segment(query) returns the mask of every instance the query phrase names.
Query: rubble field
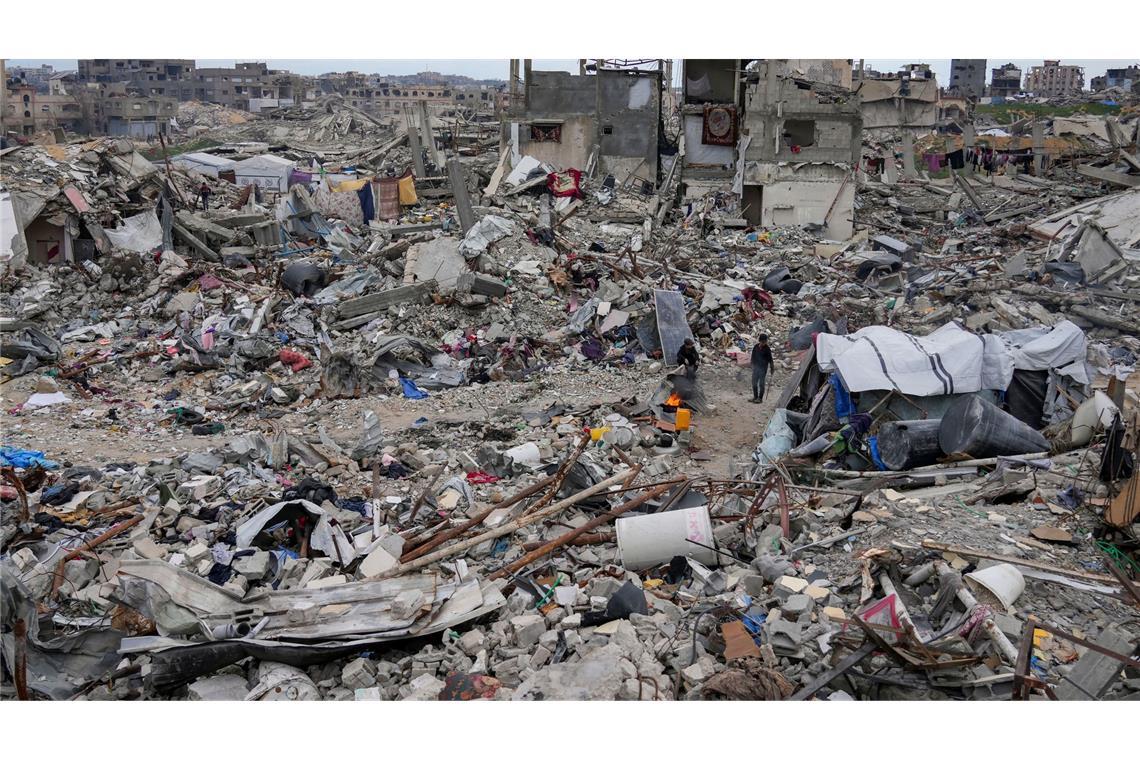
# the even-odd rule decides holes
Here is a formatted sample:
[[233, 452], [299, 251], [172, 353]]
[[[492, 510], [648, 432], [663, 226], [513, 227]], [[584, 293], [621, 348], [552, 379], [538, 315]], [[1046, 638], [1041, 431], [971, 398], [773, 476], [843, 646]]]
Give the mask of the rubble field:
[[[836, 242], [815, 226], [754, 226], [730, 185], [695, 197], [681, 193], [677, 156], [664, 156], [657, 184], [615, 182], [596, 167], [558, 167], [527, 156], [517, 163], [476, 125], [386, 122], [332, 99], [319, 109], [287, 108], [263, 118], [190, 103], [181, 116], [199, 153], [105, 138], [9, 146], [2, 151], [3, 291], [0, 297], [2, 659], [4, 700], [1126, 700], [1140, 699], [1140, 414], [1140, 171], [1136, 138], [1140, 112], [1057, 119], [1044, 131], [1053, 159], [1038, 172], [1012, 160], [898, 173], [901, 138], [884, 129], [865, 135], [854, 182], [854, 236]], [[762, 334], [772, 350], [763, 399], [753, 403], [754, 350]], [[960, 136], [934, 133], [913, 143], [917, 153], [961, 151]], [[678, 363], [686, 337], [700, 353], [695, 371]], [[1033, 128], [1027, 121], [997, 129], [1012, 141]]]

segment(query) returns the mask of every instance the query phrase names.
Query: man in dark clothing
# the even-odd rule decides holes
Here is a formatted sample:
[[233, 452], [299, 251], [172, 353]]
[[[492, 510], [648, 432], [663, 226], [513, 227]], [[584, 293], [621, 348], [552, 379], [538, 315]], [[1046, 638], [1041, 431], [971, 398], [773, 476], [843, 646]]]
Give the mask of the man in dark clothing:
[[752, 403], [760, 403], [763, 399], [766, 383], [766, 378], [773, 361], [772, 354], [768, 344], [768, 338], [767, 334], [761, 334], [751, 353], [752, 383], [752, 390], [753, 394]]
[[700, 362], [700, 358], [693, 339], [687, 338], [678, 352], [677, 357], [677, 364], [685, 366], [685, 373], [687, 378], [691, 379], [695, 379], [697, 369]]
[[200, 205], [202, 210], [208, 209], [209, 199], [211, 194], [211, 190], [207, 183], [204, 180], [201, 184], [198, 192]]

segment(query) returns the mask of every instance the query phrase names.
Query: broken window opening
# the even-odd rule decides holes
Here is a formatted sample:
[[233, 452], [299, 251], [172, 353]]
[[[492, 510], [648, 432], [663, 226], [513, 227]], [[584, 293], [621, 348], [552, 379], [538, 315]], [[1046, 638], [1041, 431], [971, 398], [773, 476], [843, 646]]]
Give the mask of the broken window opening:
[[783, 136], [786, 145], [795, 149], [812, 146], [815, 141], [815, 121], [806, 119], [789, 119], [784, 122]]
[[613, 135], [613, 126], [608, 124], [603, 126], [603, 135]]
[[561, 143], [561, 124], [532, 124], [530, 128], [530, 138], [532, 142], [548, 142]]

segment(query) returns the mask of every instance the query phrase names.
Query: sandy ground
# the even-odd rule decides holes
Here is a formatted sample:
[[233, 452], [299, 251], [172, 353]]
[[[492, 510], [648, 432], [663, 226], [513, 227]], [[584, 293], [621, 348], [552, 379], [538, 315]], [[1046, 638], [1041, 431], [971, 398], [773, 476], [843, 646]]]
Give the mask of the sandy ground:
[[[207, 373], [182, 377], [167, 385], [131, 388], [131, 396], [81, 398], [67, 382], [60, 385], [73, 403], [36, 410], [16, 410], [34, 389], [35, 376], [20, 378], [0, 387], [0, 400], [6, 413], [0, 422], [2, 444], [45, 451], [50, 458], [79, 465], [98, 465], [113, 462], [144, 462], [191, 451], [223, 446], [231, 436], [255, 429], [270, 435], [277, 426], [296, 432], [314, 432], [321, 426], [336, 440], [349, 444], [360, 436], [363, 410], [376, 411], [386, 432], [396, 433], [423, 417], [435, 421], [481, 421], [517, 419], [519, 410], [544, 409], [555, 403], [612, 403], [635, 396], [648, 399], [663, 374], [640, 365], [620, 368], [558, 368], [522, 383], [503, 382], [444, 391], [420, 401], [398, 398], [376, 397], [306, 404], [302, 408], [269, 406], [267, 418], [252, 412], [219, 416], [228, 429], [219, 435], [197, 436], [162, 421], [168, 407], [205, 402], [210, 378]], [[698, 377], [713, 408], [709, 413], [694, 415], [691, 457], [678, 457], [678, 468], [690, 472], [726, 478], [733, 474], [733, 459], [741, 470], [749, 465], [751, 453], [761, 436], [787, 373], [782, 371], [769, 381], [767, 400], [762, 404], [750, 404], [749, 369], [723, 362], [703, 366]], [[176, 387], [185, 394], [176, 401], [164, 401], [161, 395]]]

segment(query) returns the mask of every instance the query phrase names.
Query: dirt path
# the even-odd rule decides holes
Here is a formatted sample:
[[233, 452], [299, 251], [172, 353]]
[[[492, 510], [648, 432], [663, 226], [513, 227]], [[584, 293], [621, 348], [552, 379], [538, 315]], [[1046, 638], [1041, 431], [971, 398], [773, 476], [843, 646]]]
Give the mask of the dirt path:
[[715, 409], [711, 414], [701, 414], [694, 417], [694, 447], [712, 457], [707, 461], [693, 463], [705, 474], [721, 478], [730, 478], [734, 457], [738, 467], [751, 467], [751, 454], [763, 434], [786, 376], [782, 374], [770, 377], [763, 404], [751, 404], [750, 367], [724, 365], [702, 368], [699, 378], [706, 396]]

